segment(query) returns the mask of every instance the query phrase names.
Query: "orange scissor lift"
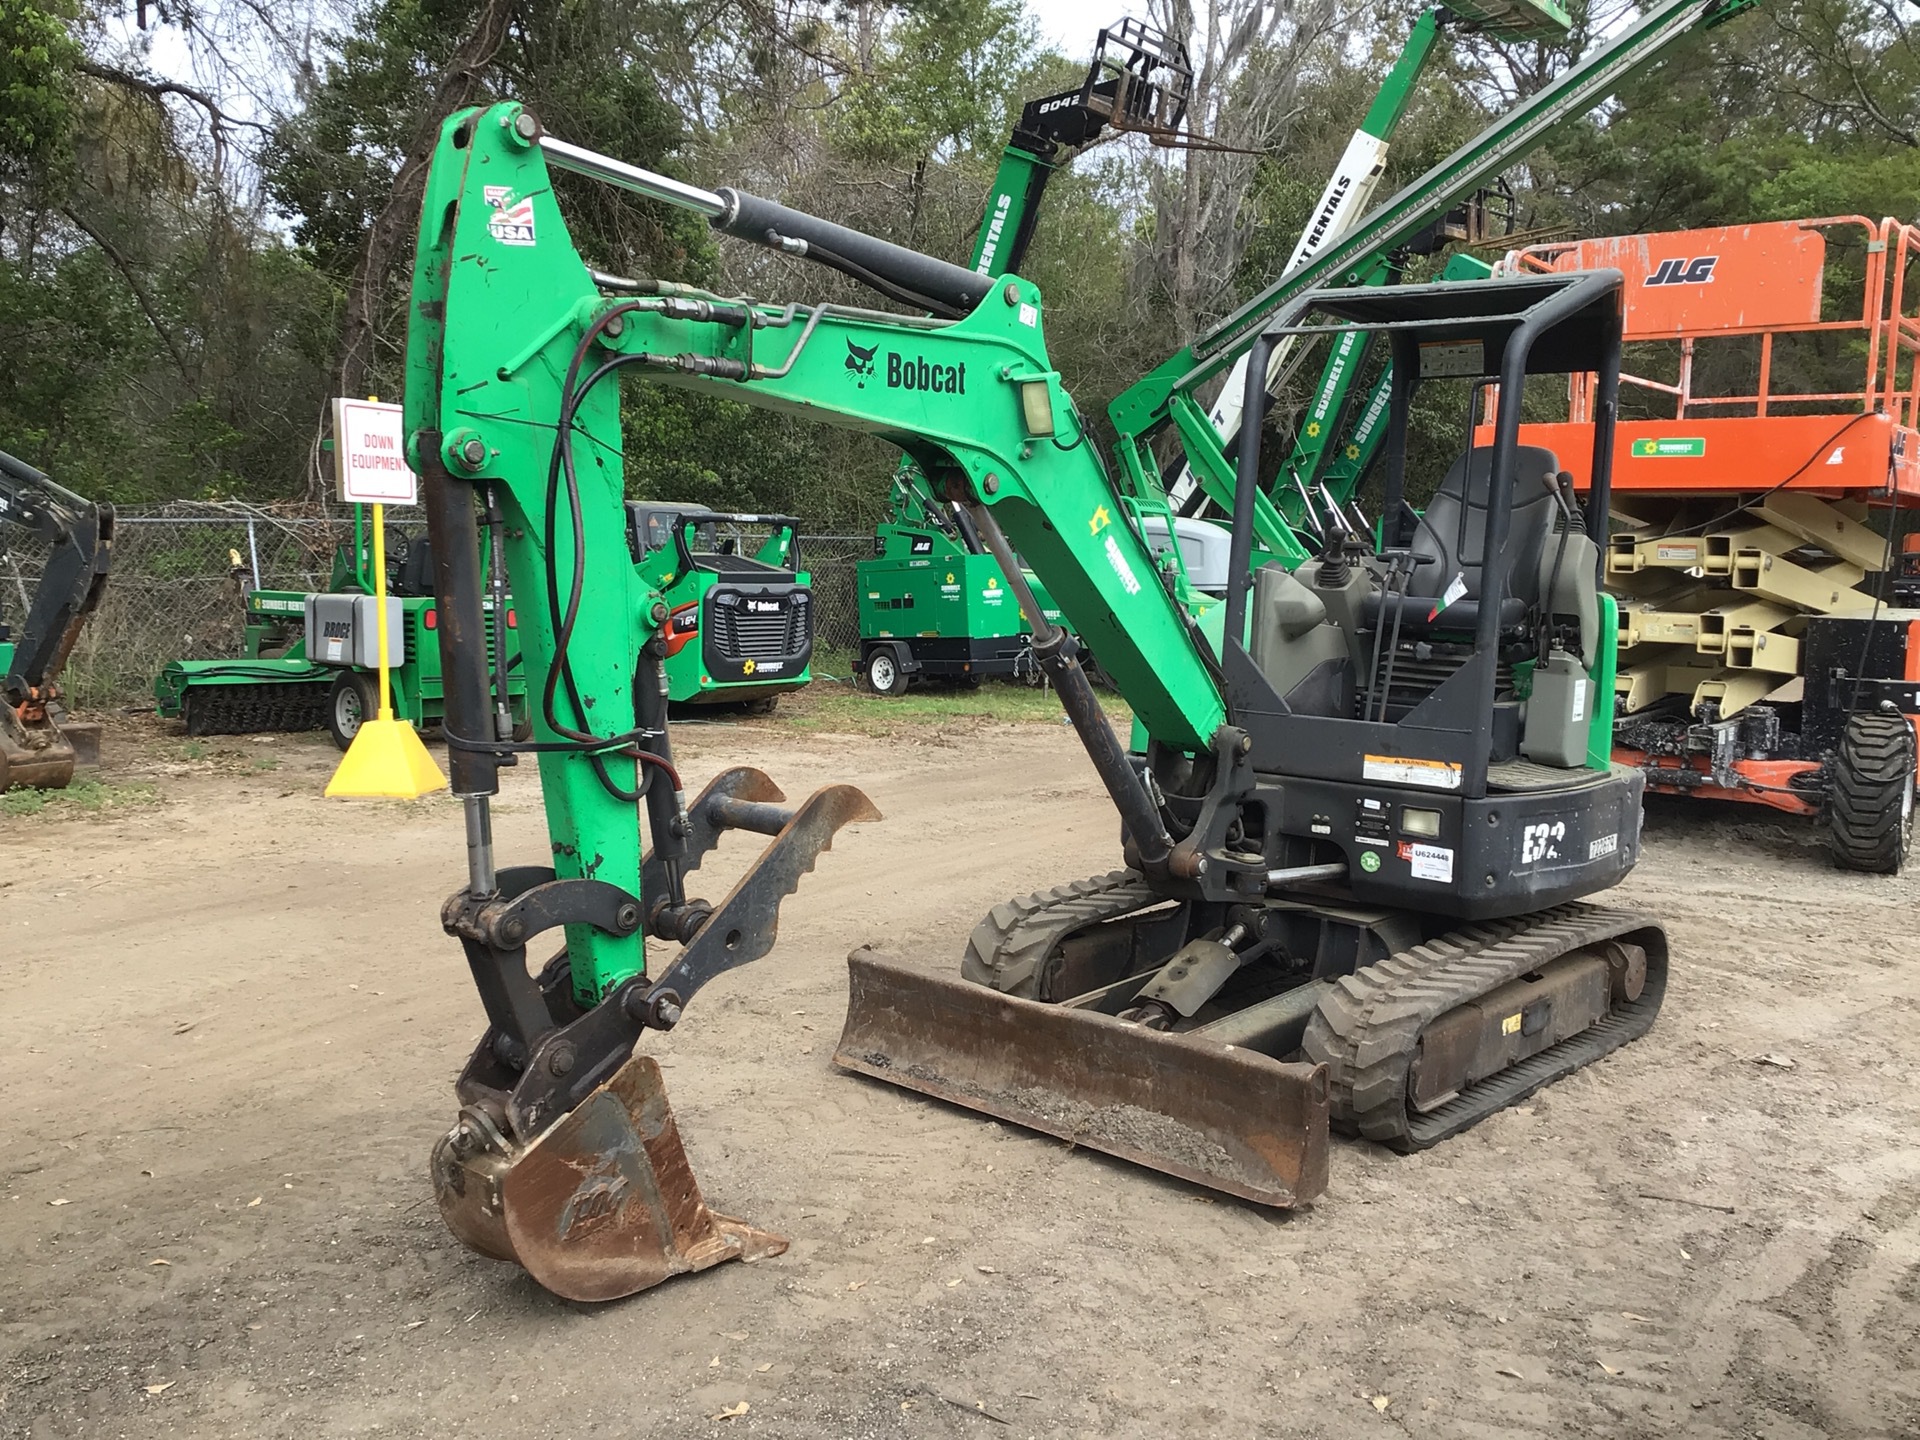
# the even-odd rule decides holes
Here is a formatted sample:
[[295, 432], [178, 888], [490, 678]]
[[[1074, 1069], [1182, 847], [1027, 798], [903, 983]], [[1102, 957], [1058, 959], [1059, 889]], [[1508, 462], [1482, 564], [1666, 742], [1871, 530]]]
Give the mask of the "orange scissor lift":
[[[1508, 255], [1506, 268], [1536, 272], [1615, 267], [1626, 275], [1626, 343], [1606, 567], [1619, 618], [1615, 761], [1645, 769], [1650, 790], [1750, 802], [1826, 819], [1835, 860], [1853, 869], [1897, 871], [1911, 834], [1915, 777], [1914, 717], [1920, 708], [1920, 541], [1903, 511], [1920, 503], [1920, 227], [1853, 216], [1537, 245]], [[1522, 426], [1521, 441], [1565, 456], [1581, 489], [1595, 395], [1591, 375], [1571, 382], [1566, 420]]]

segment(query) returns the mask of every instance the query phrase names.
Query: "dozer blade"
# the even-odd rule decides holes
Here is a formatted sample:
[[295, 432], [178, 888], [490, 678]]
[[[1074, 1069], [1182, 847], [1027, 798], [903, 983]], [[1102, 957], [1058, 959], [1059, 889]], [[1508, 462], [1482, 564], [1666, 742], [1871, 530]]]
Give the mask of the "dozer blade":
[[1328, 1184], [1329, 1090], [1323, 1066], [1280, 1062], [1248, 1049], [1132, 1025], [1093, 1010], [1017, 998], [961, 979], [944, 977], [867, 948], [851, 953], [849, 1011], [833, 1064], [1135, 1162], [1195, 1183], [1270, 1206], [1291, 1207], [1314, 1199]]
[[730, 1259], [755, 1260], [785, 1252], [788, 1240], [708, 1209], [689, 1165], [654, 1059], [634, 1055], [611, 1078], [526, 1147], [512, 1146], [477, 1106], [464, 1110], [461, 1121], [436, 1147], [430, 1164], [436, 1195], [448, 1226], [469, 1246], [494, 1258], [516, 1262], [540, 1285], [570, 1301], [608, 1301], [644, 1290], [678, 1274], [705, 1269]]

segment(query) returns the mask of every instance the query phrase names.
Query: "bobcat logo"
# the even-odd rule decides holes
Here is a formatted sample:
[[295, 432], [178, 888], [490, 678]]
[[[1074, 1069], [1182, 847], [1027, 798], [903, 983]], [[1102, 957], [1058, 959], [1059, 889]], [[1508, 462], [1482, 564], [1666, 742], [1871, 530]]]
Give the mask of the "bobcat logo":
[[857, 387], [863, 389], [865, 380], [875, 373], [875, 361], [878, 345], [865, 348], [856, 346], [850, 338], [847, 341], [848, 354], [845, 360], [846, 371], [856, 379]]

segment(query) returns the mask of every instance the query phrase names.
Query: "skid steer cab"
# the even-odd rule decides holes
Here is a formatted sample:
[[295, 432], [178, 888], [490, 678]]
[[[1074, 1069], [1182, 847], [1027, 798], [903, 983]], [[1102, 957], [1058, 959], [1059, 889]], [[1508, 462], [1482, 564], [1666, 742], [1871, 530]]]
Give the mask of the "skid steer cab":
[[808, 684], [814, 632], [810, 576], [798, 569], [798, 519], [788, 516], [717, 512], [699, 505], [631, 501], [628, 506], [629, 547], [643, 577], [667, 598], [666, 667], [671, 702], [686, 705], [744, 704], [758, 713], [772, 713], [781, 694]]

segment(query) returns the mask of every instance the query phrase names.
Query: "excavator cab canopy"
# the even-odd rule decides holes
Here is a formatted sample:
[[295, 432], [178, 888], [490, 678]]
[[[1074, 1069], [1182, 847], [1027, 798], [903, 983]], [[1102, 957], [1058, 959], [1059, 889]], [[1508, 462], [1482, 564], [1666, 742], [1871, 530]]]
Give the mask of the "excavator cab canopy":
[[[1382, 515], [1374, 535], [1349, 522], [1299, 595], [1291, 577], [1252, 567], [1253, 515], [1263, 471], [1258, 436], [1240, 451], [1222, 658], [1234, 721], [1253, 736], [1255, 764], [1339, 782], [1366, 780], [1356, 756], [1418, 757], [1465, 797], [1486, 795], [1492, 774], [1522, 758], [1577, 772], [1589, 768], [1587, 694], [1605, 691], [1610, 651], [1598, 599], [1621, 339], [1620, 273], [1596, 271], [1459, 283], [1309, 292], [1285, 307], [1258, 341], [1248, 375], [1264, 376], [1264, 356], [1284, 338], [1362, 330], [1389, 343], [1393, 368]], [[1530, 373], [1594, 372], [1602, 394], [1594, 436], [1592, 501], [1582, 516], [1556, 454], [1516, 442], [1523, 390]], [[1421, 384], [1464, 380], [1471, 394], [1462, 414], [1465, 445], [1423, 513], [1407, 503], [1409, 414]], [[1328, 638], [1322, 663], [1300, 674], [1301, 616], [1319, 614], [1311, 599], [1343, 618], [1344, 657]], [[1526, 704], [1529, 683], [1559, 673], [1578, 690], [1551, 737], [1542, 729], [1547, 707]], [[1473, 445], [1473, 411], [1490, 386], [1498, 386], [1493, 445]], [[1365, 569], [1374, 577], [1342, 601], [1349, 573]], [[1245, 400], [1257, 414], [1254, 381]]]

